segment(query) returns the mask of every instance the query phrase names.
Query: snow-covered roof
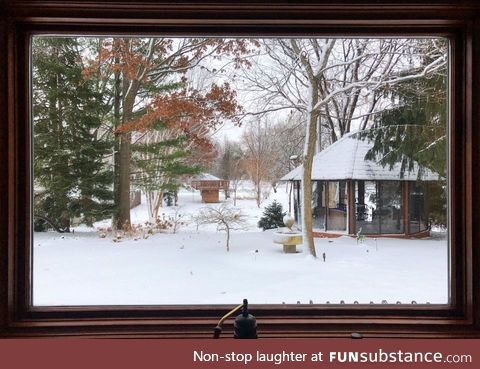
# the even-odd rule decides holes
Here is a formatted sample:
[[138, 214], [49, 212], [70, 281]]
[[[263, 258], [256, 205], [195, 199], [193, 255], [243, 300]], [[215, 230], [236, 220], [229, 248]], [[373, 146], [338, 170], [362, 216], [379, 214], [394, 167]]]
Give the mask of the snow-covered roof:
[[200, 174], [199, 174], [192, 179], [196, 180], [209, 181], [207, 180], [215, 181], [219, 181], [223, 180], [215, 176], [208, 173], [202, 173]]
[[[313, 180], [342, 180], [346, 179], [367, 180], [400, 180], [413, 181], [418, 180], [429, 181], [442, 179], [439, 175], [424, 167], [419, 173], [419, 165], [415, 162], [412, 170], [405, 169], [402, 174], [401, 163], [395, 163], [392, 168], [390, 165], [383, 165], [377, 160], [365, 160], [366, 153], [373, 147], [373, 141], [366, 137], [362, 137], [357, 133], [352, 133], [347, 135], [314, 156], [313, 160], [312, 177]], [[303, 167], [303, 165], [296, 168], [280, 179], [284, 181], [291, 180], [300, 180]]]

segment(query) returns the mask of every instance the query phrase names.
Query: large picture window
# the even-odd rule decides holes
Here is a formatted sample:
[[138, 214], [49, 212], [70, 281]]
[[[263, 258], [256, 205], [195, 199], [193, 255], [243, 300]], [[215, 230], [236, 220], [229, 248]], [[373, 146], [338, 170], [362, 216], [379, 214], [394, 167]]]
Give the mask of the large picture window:
[[[406, 240], [411, 234], [404, 223], [410, 198], [405, 188], [414, 177], [421, 183], [446, 177], [447, 129], [448, 41], [441, 38], [288, 38], [282, 39], [260, 38], [67, 37], [38, 35], [31, 39], [31, 70], [33, 146], [33, 305], [157, 305], [234, 303], [247, 294], [251, 303], [266, 304], [301, 301], [323, 304], [343, 301], [348, 304], [391, 301], [402, 305], [413, 301], [443, 304], [449, 303], [447, 187], [428, 195], [436, 205], [437, 219], [424, 211], [419, 215], [429, 223], [422, 239]], [[300, 213], [307, 214], [310, 202], [312, 217], [288, 226], [287, 212], [292, 173], [302, 172], [314, 145], [313, 169], [302, 176], [312, 179], [312, 196], [300, 204]], [[298, 287], [288, 292], [263, 271], [272, 267], [282, 268], [287, 275], [300, 268], [292, 282]], [[356, 225], [349, 224], [349, 199], [348, 181], [356, 187]], [[305, 256], [312, 255], [318, 264], [330, 259], [328, 279]], [[426, 256], [433, 261], [430, 268], [409, 262]], [[318, 125], [316, 141], [308, 139], [311, 121]], [[292, 170], [291, 153], [304, 159]], [[306, 180], [300, 183], [301, 198], [307, 198]], [[345, 266], [356, 276], [358, 286], [352, 284]], [[218, 260], [215, 273], [209, 272], [212, 260]], [[313, 109], [305, 95], [317, 100]], [[383, 276], [383, 265], [389, 265], [390, 273]], [[313, 239], [303, 229], [315, 231]], [[321, 237], [328, 237], [330, 245], [325, 245]], [[236, 275], [245, 275], [238, 285]]]
[[[77, 26], [35, 17], [8, 29], [7, 87], [1, 90], [9, 109], [1, 112], [7, 123], [10, 163], [2, 164], [8, 171], [8, 208], [2, 205], [2, 214], [8, 214], [7, 248], [1, 250], [8, 301], [3, 307], [13, 333], [22, 325], [28, 333], [48, 334], [54, 321], [58, 332], [95, 334], [148, 333], [164, 336], [208, 336], [211, 323], [227, 308], [247, 296], [260, 321], [265, 318], [265, 336], [340, 336], [356, 327], [375, 336], [390, 326], [392, 335], [402, 331], [422, 335], [475, 335], [473, 303], [477, 278], [472, 210], [472, 185], [477, 179], [470, 166], [475, 155], [472, 143], [472, 87], [466, 80], [474, 65], [469, 33], [460, 16], [438, 33], [435, 23], [421, 22], [408, 29], [398, 24], [385, 30], [386, 21], [358, 27], [353, 35], [345, 30], [354, 23], [341, 18], [327, 36], [322, 27], [309, 22], [300, 27], [288, 19], [307, 15], [299, 10], [279, 22], [287, 28], [258, 27], [246, 20], [242, 32], [222, 23], [221, 32], [213, 25], [198, 28], [201, 20], [182, 20], [173, 29], [157, 10], [158, 28], [140, 22], [130, 29], [126, 23], [90, 26], [89, 17], [79, 16]], [[276, 272], [292, 276], [280, 283]], [[324, 324], [331, 324], [333, 331], [320, 333]], [[430, 261], [422, 266], [417, 261], [423, 257]], [[356, 278], [363, 273], [370, 282]], [[175, 14], [187, 16], [187, 9]]]

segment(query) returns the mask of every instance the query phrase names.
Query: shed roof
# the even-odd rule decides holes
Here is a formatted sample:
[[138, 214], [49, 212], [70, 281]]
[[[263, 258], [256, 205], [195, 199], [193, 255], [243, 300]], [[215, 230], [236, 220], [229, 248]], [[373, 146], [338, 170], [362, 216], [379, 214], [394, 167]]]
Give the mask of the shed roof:
[[[376, 160], [365, 160], [366, 153], [373, 147], [373, 141], [363, 136], [361, 138], [357, 132], [346, 135], [336, 142], [314, 156], [313, 160], [312, 177], [313, 180], [342, 180], [346, 179], [365, 180], [400, 180], [413, 181], [417, 180], [430, 181], [442, 179], [438, 174], [424, 167], [420, 172], [418, 163], [413, 163], [413, 170], [401, 170], [401, 163], [395, 163], [392, 167], [389, 165], [382, 165], [379, 158]], [[300, 180], [303, 167], [303, 165], [296, 168], [280, 179], [284, 181], [291, 180]]]
[[223, 179], [221, 179], [211, 174], [207, 173], [201, 173], [194, 177], [193, 180], [210, 181], [223, 181]]

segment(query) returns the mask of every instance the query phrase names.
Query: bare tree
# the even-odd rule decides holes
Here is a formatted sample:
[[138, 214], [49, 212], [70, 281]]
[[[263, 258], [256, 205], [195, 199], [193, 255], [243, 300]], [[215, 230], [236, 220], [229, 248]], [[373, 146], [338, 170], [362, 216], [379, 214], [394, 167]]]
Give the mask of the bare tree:
[[230, 197], [231, 193], [229, 192], [233, 192], [233, 202], [236, 207], [236, 198], [238, 186], [241, 180], [247, 176], [244, 167], [244, 156], [245, 154], [239, 142], [232, 141], [225, 137], [226, 138], [215, 146], [218, 153], [212, 173], [221, 178], [229, 181], [229, 188], [227, 193], [227, 197]]
[[252, 181], [255, 187], [255, 194], [257, 206], [260, 207], [262, 196], [262, 183], [269, 181], [272, 177], [272, 171], [275, 161], [275, 153], [273, 147], [273, 142], [270, 137], [272, 133], [272, 127], [266, 120], [258, 119], [245, 131], [242, 137], [242, 142], [245, 152], [244, 167], [249, 177]]
[[237, 197], [237, 193], [238, 187], [240, 183], [246, 176], [244, 168], [244, 154], [240, 146], [238, 149], [233, 152], [231, 172], [230, 179], [230, 188], [233, 192], [233, 203], [236, 207]]
[[212, 207], [208, 207], [201, 210], [196, 218], [197, 222], [201, 224], [217, 224], [217, 231], [225, 231], [227, 236], [226, 241], [226, 247], [227, 253], [230, 249], [230, 232], [233, 230], [245, 229], [247, 222], [246, 216], [238, 209], [229, 206], [223, 203], [220, 207], [216, 208]]
[[292, 157], [301, 156], [304, 147], [305, 135], [304, 117], [298, 111], [292, 111], [292, 113], [286, 118], [273, 126], [269, 136], [274, 154], [275, 159], [272, 168], [272, 176], [271, 180], [272, 186], [275, 192], [279, 179], [282, 177], [293, 169]]

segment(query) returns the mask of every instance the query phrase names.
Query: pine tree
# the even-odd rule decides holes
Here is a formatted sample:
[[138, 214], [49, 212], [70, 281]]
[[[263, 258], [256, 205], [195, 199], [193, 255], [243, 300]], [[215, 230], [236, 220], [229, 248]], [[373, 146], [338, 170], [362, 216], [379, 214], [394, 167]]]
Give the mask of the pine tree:
[[280, 227], [284, 227], [283, 218], [286, 214], [286, 212], [283, 212], [282, 205], [275, 200], [269, 205], [265, 209], [263, 215], [260, 219], [258, 223], [258, 227], [264, 230], [276, 228]]
[[33, 40], [32, 54], [33, 76], [34, 175], [36, 191], [34, 211], [37, 215], [35, 227], [37, 231], [46, 229], [45, 219], [62, 231], [70, 231], [70, 222], [73, 217], [81, 217], [83, 221], [89, 224], [96, 220], [108, 217], [112, 211], [112, 170], [106, 163], [105, 158], [111, 151], [111, 143], [105, 139], [101, 128], [102, 116], [107, 110], [107, 106], [102, 100], [102, 96], [96, 92], [93, 83], [85, 80], [82, 76], [81, 59], [81, 41], [77, 38], [38, 37]]
[[[391, 167], [396, 164], [401, 164], [402, 175], [417, 169], [417, 176], [421, 181], [423, 172], [427, 169], [439, 174], [442, 178], [446, 179], [447, 158], [447, 69], [444, 68], [427, 77], [405, 81], [389, 88], [385, 93], [385, 97], [389, 97], [395, 102], [393, 107], [383, 112], [376, 117], [373, 129], [368, 130], [359, 134], [360, 138], [371, 140], [373, 144], [365, 159], [376, 160], [380, 159], [381, 164]], [[446, 182], [444, 180], [425, 184], [428, 188], [425, 195], [425, 211], [429, 214], [430, 222], [445, 225], [447, 221], [447, 205]], [[427, 66], [431, 61], [427, 54], [422, 62]]]
[[[200, 173], [202, 168], [199, 164], [189, 162], [193, 154], [187, 149], [188, 141], [184, 135], [177, 135], [177, 137], [161, 139], [159, 134], [154, 142], [139, 142], [133, 145], [133, 165], [135, 169], [134, 184], [139, 187], [146, 193], [150, 216], [152, 219], [156, 219], [158, 215], [158, 210], [161, 205], [164, 196], [168, 194], [172, 195], [178, 191], [183, 176], [191, 176]], [[168, 130], [163, 124], [159, 123], [152, 127], [148, 134], [152, 135]]]
[[[446, 172], [446, 153], [447, 147], [446, 143], [447, 117], [447, 71], [446, 67], [433, 74], [422, 78], [407, 80], [384, 89], [384, 97], [389, 98], [394, 102], [393, 107], [384, 111], [376, 116], [373, 129], [364, 134], [375, 143], [367, 158], [373, 159], [380, 156], [382, 164], [392, 166], [397, 163], [401, 163], [403, 171], [412, 171], [415, 163], [419, 164], [419, 177], [423, 169], [427, 168], [445, 178]], [[423, 58], [423, 65], [427, 65], [432, 62], [427, 53]], [[428, 45], [428, 41], [419, 40], [419, 48], [425, 41]], [[446, 43], [435, 46], [446, 48]]]

